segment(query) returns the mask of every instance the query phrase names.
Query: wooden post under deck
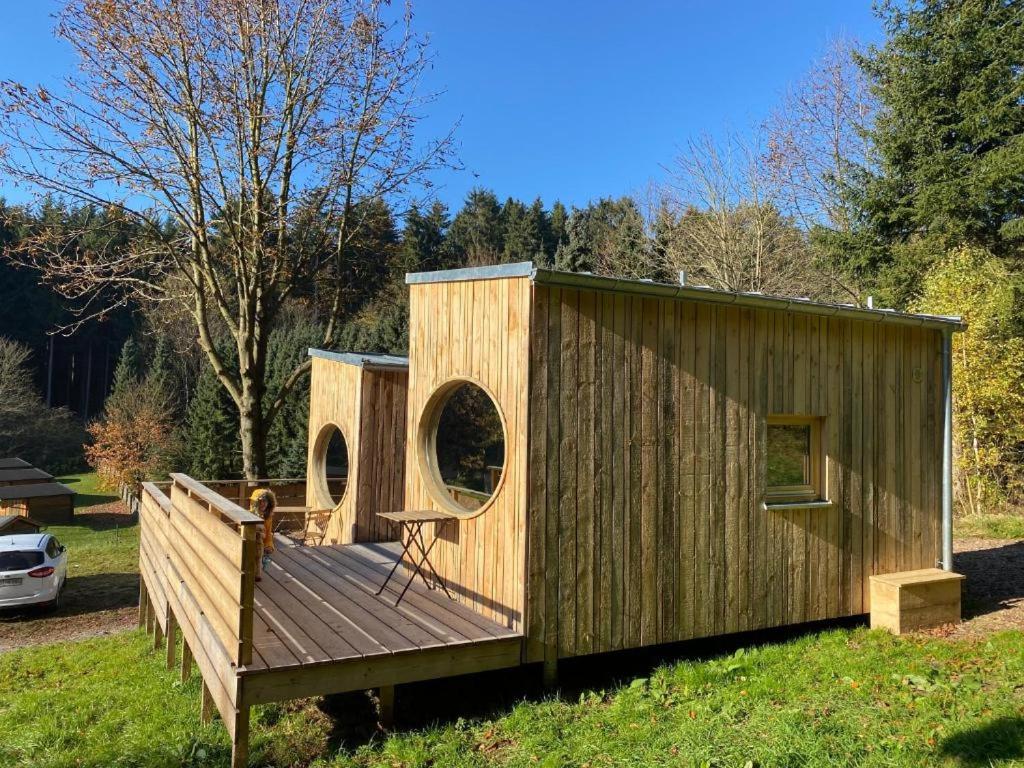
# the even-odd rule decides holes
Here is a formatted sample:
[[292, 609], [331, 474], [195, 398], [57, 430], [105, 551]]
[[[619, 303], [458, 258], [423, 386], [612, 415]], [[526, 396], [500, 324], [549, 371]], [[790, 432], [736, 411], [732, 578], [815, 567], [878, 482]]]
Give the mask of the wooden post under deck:
[[395, 690], [395, 685], [388, 685], [379, 687], [378, 698], [379, 707], [378, 722], [383, 729], [389, 729], [393, 726], [394, 720]]
[[231, 768], [245, 768], [248, 760], [250, 714], [250, 706], [241, 706], [237, 711], [235, 716], [234, 733], [232, 740], [232, 749]]
[[191, 676], [192, 670], [192, 653], [183, 636], [182, 641], [181, 679], [182, 684], [187, 681]]
[[167, 669], [174, 669], [176, 658], [176, 624], [174, 616], [168, 607], [166, 622], [166, 657]]
[[214, 705], [213, 699], [204, 679], [202, 686], [200, 717], [202, 723], [207, 724], [211, 722]]
[[[154, 618], [153, 623], [154, 627], [153, 642], [154, 651], [160, 649], [163, 641], [164, 633], [158, 621]], [[153, 613], [152, 609], [149, 613]]]
[[138, 615], [138, 627], [141, 628], [146, 626], [147, 618], [147, 611], [148, 595], [144, 579], [140, 578], [139, 582], [140, 584], [139, 598]]
[[551, 689], [556, 687], [558, 682], [557, 661], [558, 663], [557, 654], [553, 649], [547, 649], [543, 663], [543, 684], [545, 688]]

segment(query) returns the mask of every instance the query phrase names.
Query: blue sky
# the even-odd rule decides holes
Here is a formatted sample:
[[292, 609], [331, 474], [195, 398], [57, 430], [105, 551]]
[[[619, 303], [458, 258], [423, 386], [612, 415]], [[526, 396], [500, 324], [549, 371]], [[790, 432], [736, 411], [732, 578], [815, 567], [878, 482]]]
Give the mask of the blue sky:
[[[500, 195], [581, 205], [594, 198], [637, 192], [659, 176], [688, 138], [705, 131], [746, 130], [764, 117], [788, 85], [800, 77], [833, 37], [850, 36], [865, 42], [878, 42], [882, 32], [867, 0], [799, 0], [712, 2], [522, 2], [478, 0], [421, 0], [415, 4], [415, 25], [432, 40], [435, 59], [425, 87], [445, 91], [432, 107], [424, 130], [439, 134], [461, 118], [458, 140], [465, 171], [438, 173], [439, 196], [455, 209], [472, 186], [488, 186]], [[68, 50], [52, 37], [52, 0], [7, 5], [0, 31], [0, 79], [53, 83], [75, 64]], [[22, 198], [0, 181], [0, 197]]]

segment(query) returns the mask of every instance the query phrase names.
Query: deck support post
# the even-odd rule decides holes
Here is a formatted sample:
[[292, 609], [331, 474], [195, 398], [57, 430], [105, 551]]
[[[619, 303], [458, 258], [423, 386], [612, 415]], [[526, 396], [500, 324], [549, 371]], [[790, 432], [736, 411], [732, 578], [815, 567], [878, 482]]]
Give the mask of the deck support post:
[[146, 626], [147, 620], [147, 615], [148, 593], [144, 579], [140, 577], [138, 616], [138, 627], [141, 628]]
[[395, 690], [395, 685], [388, 685], [379, 687], [378, 696], [379, 709], [378, 718], [379, 725], [384, 729], [389, 729], [393, 726], [394, 720]]
[[557, 654], [547, 649], [543, 663], [543, 684], [545, 688], [552, 689], [556, 687], [558, 683], [558, 663]]
[[210, 724], [214, 708], [214, 702], [204, 679], [202, 683], [202, 692], [200, 714], [200, 719], [203, 724]]
[[152, 601], [147, 592], [145, 619], [145, 625], [147, 634], [152, 633], [156, 624], [155, 619], [154, 607]]
[[192, 653], [183, 635], [182, 640], [182, 654], [180, 678], [182, 683], [186, 682], [191, 677], [192, 667]]
[[[153, 650], [159, 650], [163, 642], [164, 632], [154, 615], [153, 625], [154, 623], [153, 646]], [[152, 609], [149, 613], [153, 613]]]
[[166, 621], [166, 663], [169, 670], [174, 668], [176, 659], [176, 622], [174, 616], [168, 606]]
[[232, 743], [231, 768], [246, 768], [248, 757], [250, 711], [250, 707], [243, 706], [236, 711]]

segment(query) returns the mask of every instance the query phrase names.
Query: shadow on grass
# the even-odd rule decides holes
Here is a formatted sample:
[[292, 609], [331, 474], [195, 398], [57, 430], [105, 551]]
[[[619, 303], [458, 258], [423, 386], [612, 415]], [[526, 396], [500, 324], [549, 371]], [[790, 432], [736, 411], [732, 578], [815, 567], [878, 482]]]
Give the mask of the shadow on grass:
[[61, 598], [61, 606], [57, 611], [41, 606], [28, 606], [0, 611], [0, 623], [8, 623], [26, 620], [55, 619], [129, 607], [138, 605], [139, 577], [138, 573], [112, 573], [69, 577]]
[[941, 752], [959, 761], [960, 765], [986, 767], [991, 765], [997, 760], [1012, 760], [1024, 758], [1024, 717], [1001, 717], [981, 726], [955, 733], [943, 741], [940, 746]]
[[956, 553], [954, 557], [954, 570], [966, 576], [963, 618], [967, 619], [1001, 610], [1024, 599], [1024, 580], [1019, 575], [1024, 572], [1024, 542], [1019, 542], [983, 549]]
[[110, 512], [83, 513], [79, 512], [75, 516], [71, 526], [82, 527], [94, 531], [103, 531], [118, 528], [124, 529], [133, 527], [137, 524], [133, 516], [126, 513]]
[[[780, 628], [560, 660], [558, 692], [546, 690], [542, 684], [541, 664], [401, 685], [395, 697], [395, 729], [416, 730], [434, 726], [444, 727], [457, 721], [494, 719], [508, 714], [520, 702], [538, 702], [555, 695], [574, 701], [584, 692], [609, 690], [649, 674], [662, 664], [686, 660], [705, 660], [734, 653], [737, 649], [777, 643], [828, 629], [864, 626], [864, 616]], [[361, 691], [324, 697], [319, 707], [334, 723], [329, 738], [330, 750], [353, 750], [370, 742], [380, 731], [377, 725], [375, 704], [367, 693]]]
[[76, 509], [83, 509], [93, 506], [115, 502], [119, 500], [119, 496], [114, 493], [106, 493], [91, 488], [89, 492], [82, 492], [78, 487], [82, 481], [80, 477], [64, 477], [56, 479], [61, 483], [71, 488], [76, 493], [74, 501]]

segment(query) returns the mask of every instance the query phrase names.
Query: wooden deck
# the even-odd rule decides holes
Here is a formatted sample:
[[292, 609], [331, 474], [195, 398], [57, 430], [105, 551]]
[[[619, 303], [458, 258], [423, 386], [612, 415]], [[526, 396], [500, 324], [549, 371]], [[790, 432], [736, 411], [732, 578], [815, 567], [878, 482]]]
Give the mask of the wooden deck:
[[410, 572], [403, 565], [380, 596], [374, 595], [401, 553], [398, 543], [363, 544], [298, 547], [278, 535], [278, 547], [255, 589], [252, 663], [238, 668], [248, 704], [439, 677], [437, 664], [424, 663], [423, 651], [452, 666], [447, 675], [520, 664], [521, 634], [496, 623], [445, 596], [440, 590], [428, 590], [418, 577], [397, 607], [394, 603]]
[[372, 688], [393, 692], [394, 685], [515, 666], [522, 663], [522, 633], [493, 621], [416, 580], [399, 605], [394, 604], [409, 575], [408, 565], [401, 567], [380, 597], [375, 594], [401, 553], [398, 543], [359, 544], [301, 547], [279, 535], [279, 545], [259, 581], [254, 581], [259, 552], [257, 535], [259, 519], [187, 476], [175, 474], [167, 492], [145, 482], [140, 505], [140, 624], [154, 633], [154, 646], [166, 645], [166, 664], [175, 664], [178, 636], [182, 644], [182, 680], [197, 667], [203, 678], [203, 718], [219, 712], [232, 739], [232, 765], [239, 768], [246, 763], [251, 705]]

